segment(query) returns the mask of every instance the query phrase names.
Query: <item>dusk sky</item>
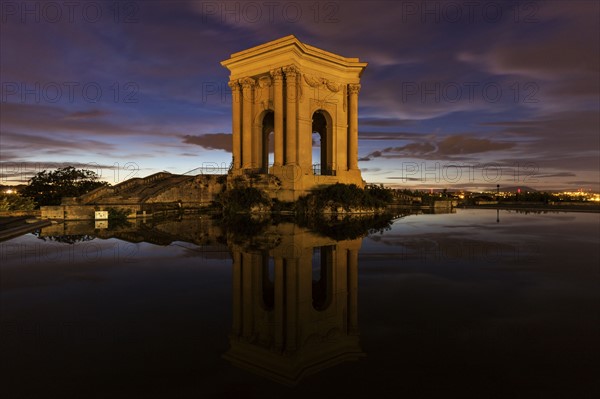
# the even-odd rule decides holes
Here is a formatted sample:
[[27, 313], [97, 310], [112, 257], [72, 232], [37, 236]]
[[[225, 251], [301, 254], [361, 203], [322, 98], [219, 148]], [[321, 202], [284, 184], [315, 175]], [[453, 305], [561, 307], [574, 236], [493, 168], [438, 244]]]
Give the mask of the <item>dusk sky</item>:
[[356, 57], [369, 64], [362, 76], [359, 103], [359, 165], [367, 182], [410, 188], [480, 189], [500, 186], [527, 186], [539, 189], [571, 189], [600, 190], [600, 54], [600, 3], [596, 1], [371, 1], [223, 2], [181, 1], [83, 2], [2, 1], [0, 10], [1, 154], [3, 185], [21, 182], [41, 170], [70, 164], [95, 170], [111, 183], [159, 172], [184, 173], [202, 166], [221, 165], [227, 167], [231, 160], [231, 101], [228, 71], [219, 64], [231, 54], [293, 33], [300, 41], [346, 57]]

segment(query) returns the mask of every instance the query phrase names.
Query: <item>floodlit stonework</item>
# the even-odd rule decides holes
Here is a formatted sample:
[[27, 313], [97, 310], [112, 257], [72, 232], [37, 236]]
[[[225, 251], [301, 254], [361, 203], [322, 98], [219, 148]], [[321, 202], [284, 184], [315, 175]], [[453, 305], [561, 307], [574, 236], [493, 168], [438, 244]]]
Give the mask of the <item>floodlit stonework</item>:
[[128, 218], [143, 217], [158, 214], [178, 213], [209, 206], [219, 193], [225, 189], [225, 175], [176, 175], [165, 172], [161, 172], [142, 178], [132, 178], [113, 186], [107, 186], [101, 187], [79, 197], [63, 197], [61, 205], [53, 206], [41, 206], [41, 219], [94, 220], [96, 211], [107, 211], [112, 208], [127, 213]]
[[[356, 58], [346, 58], [300, 42], [295, 36], [291, 35], [233, 54], [221, 64], [230, 71], [229, 86], [232, 92], [232, 114], [233, 164], [228, 178], [232, 179], [243, 174], [267, 174], [276, 176], [281, 182], [274, 196], [281, 200], [292, 201], [316, 187], [329, 184], [340, 183], [364, 185], [358, 165], [358, 96], [360, 89], [360, 77], [367, 64]], [[312, 132], [318, 132], [321, 138], [320, 159], [312, 160]], [[273, 164], [269, 164], [269, 148], [272, 139], [274, 152]]]

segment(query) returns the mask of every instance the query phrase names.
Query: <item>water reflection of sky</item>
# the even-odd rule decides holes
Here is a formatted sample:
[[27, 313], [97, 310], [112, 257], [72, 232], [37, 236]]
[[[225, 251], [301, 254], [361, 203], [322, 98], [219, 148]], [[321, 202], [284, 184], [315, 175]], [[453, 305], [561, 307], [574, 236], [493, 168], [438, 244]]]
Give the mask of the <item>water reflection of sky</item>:
[[600, 215], [584, 213], [528, 214], [503, 210], [498, 213], [494, 210], [459, 210], [458, 213], [412, 215], [396, 220], [389, 231], [369, 236], [364, 239], [361, 251], [361, 264], [368, 260], [379, 259], [391, 266], [394, 262], [417, 263], [424, 267], [445, 264], [472, 264], [479, 267], [491, 266], [533, 267], [543, 264], [545, 268], [571, 263], [580, 258], [580, 265], [593, 265], [598, 259], [598, 251]]
[[[173, 388], [180, 397], [220, 397], [245, 395], [250, 397], [365, 396], [397, 397], [398, 391], [414, 397], [431, 395], [489, 397], [489, 392], [497, 392], [500, 397], [528, 397], [528, 391], [550, 398], [555, 391], [565, 392], [570, 397], [583, 397], [599, 390], [597, 381], [600, 323], [597, 306], [600, 299], [599, 269], [600, 215], [596, 213], [525, 214], [500, 210], [498, 224], [496, 210], [459, 210], [453, 214], [412, 215], [396, 220], [389, 230], [364, 237], [358, 257], [358, 315], [361, 349], [368, 357], [327, 368], [305, 379], [292, 390], [233, 366], [220, 358], [228, 349], [232, 323], [232, 259], [226, 244], [199, 245], [182, 239], [166, 245], [124, 241], [115, 238], [71, 237], [73, 245], [27, 235], [0, 243], [0, 307], [2, 367], [10, 382], [2, 391], [37, 393], [47, 391], [75, 394], [89, 388], [108, 397], [173, 397]], [[269, 279], [274, 280], [274, 262], [268, 259]], [[312, 251], [314, 277], [318, 252]], [[27, 385], [32, 377], [37, 386]]]
[[[373, 363], [394, 367], [393, 361], [382, 353], [392, 353], [406, 384], [413, 387], [418, 384], [405, 381], [422, 380], [423, 372], [435, 379], [434, 385], [444, 387], [451, 396], [458, 381], [470, 380], [474, 392], [495, 392], [501, 397], [526, 397], [528, 389], [541, 393], [543, 397], [551, 397], [556, 390], [587, 395], [599, 389], [587, 367], [598, 369], [600, 319], [597, 310], [599, 290], [600, 215], [583, 213], [555, 214], [527, 214], [499, 211], [500, 222], [496, 223], [496, 210], [478, 211], [459, 210], [456, 214], [410, 216], [396, 221], [390, 231], [365, 238], [359, 258], [360, 264], [361, 326], [368, 326], [361, 337]], [[392, 378], [386, 366], [377, 368], [379, 372]]]

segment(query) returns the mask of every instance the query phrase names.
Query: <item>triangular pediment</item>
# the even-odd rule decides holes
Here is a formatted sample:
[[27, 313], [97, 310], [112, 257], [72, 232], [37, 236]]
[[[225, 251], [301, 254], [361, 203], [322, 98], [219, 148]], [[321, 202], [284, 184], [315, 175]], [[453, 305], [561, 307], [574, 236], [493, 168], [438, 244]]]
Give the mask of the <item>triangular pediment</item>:
[[295, 35], [290, 35], [238, 52], [231, 54], [230, 58], [221, 62], [221, 65], [229, 69], [233, 78], [254, 73], [263, 65], [269, 69], [276, 65], [281, 66], [291, 64], [322, 69], [329, 69], [333, 72], [341, 73], [345, 72], [358, 78], [368, 63], [362, 62], [357, 58], [344, 57], [301, 42]]

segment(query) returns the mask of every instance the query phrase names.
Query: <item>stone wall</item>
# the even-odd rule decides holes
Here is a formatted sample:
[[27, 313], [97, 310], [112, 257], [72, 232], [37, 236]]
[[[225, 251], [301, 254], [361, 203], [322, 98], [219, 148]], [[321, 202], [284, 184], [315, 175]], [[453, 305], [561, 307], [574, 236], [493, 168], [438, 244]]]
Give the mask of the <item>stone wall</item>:
[[[87, 220], [94, 220], [96, 211], [105, 211], [110, 208], [128, 211], [128, 218], [150, 215], [155, 212], [173, 211], [177, 212], [181, 209], [195, 209], [207, 206], [226, 188], [226, 176], [216, 175], [200, 175], [193, 178], [163, 173], [154, 175], [144, 179], [132, 179], [117, 186], [120, 190], [105, 188], [93, 192], [91, 196], [89, 194], [78, 198], [64, 198], [61, 206], [47, 206], [41, 207], [41, 219]], [[140, 197], [144, 192], [144, 185], [150, 185], [167, 177], [172, 177], [171, 181], [162, 181], [160, 186], [149, 187], [155, 192], [145, 197]], [[137, 189], [124, 196], [117, 194], [103, 197], [99, 194], [110, 194], [116, 191], [123, 192], [126, 188]], [[91, 198], [96, 198], [94, 203], [85, 203]]]
[[0, 217], [18, 217], [27, 216], [36, 217], [40, 217], [40, 213], [41, 214], [39, 210], [13, 210], [9, 211], [0, 211]]
[[65, 212], [64, 211], [65, 206], [44, 206], [40, 207], [40, 217], [43, 219], [64, 219]]
[[128, 218], [136, 218], [138, 211], [141, 211], [141, 205], [132, 205], [128, 204], [126, 205], [71, 205], [49, 206], [42, 206], [40, 209], [42, 219], [77, 220], [95, 220], [95, 211], [106, 211], [110, 208], [121, 210], [128, 211]]
[[183, 182], [168, 188], [146, 199], [145, 203], [149, 204], [164, 203], [180, 203], [182, 208], [196, 208], [209, 205], [219, 193], [223, 192], [225, 188], [225, 177], [220, 175], [200, 175], [192, 179]]

